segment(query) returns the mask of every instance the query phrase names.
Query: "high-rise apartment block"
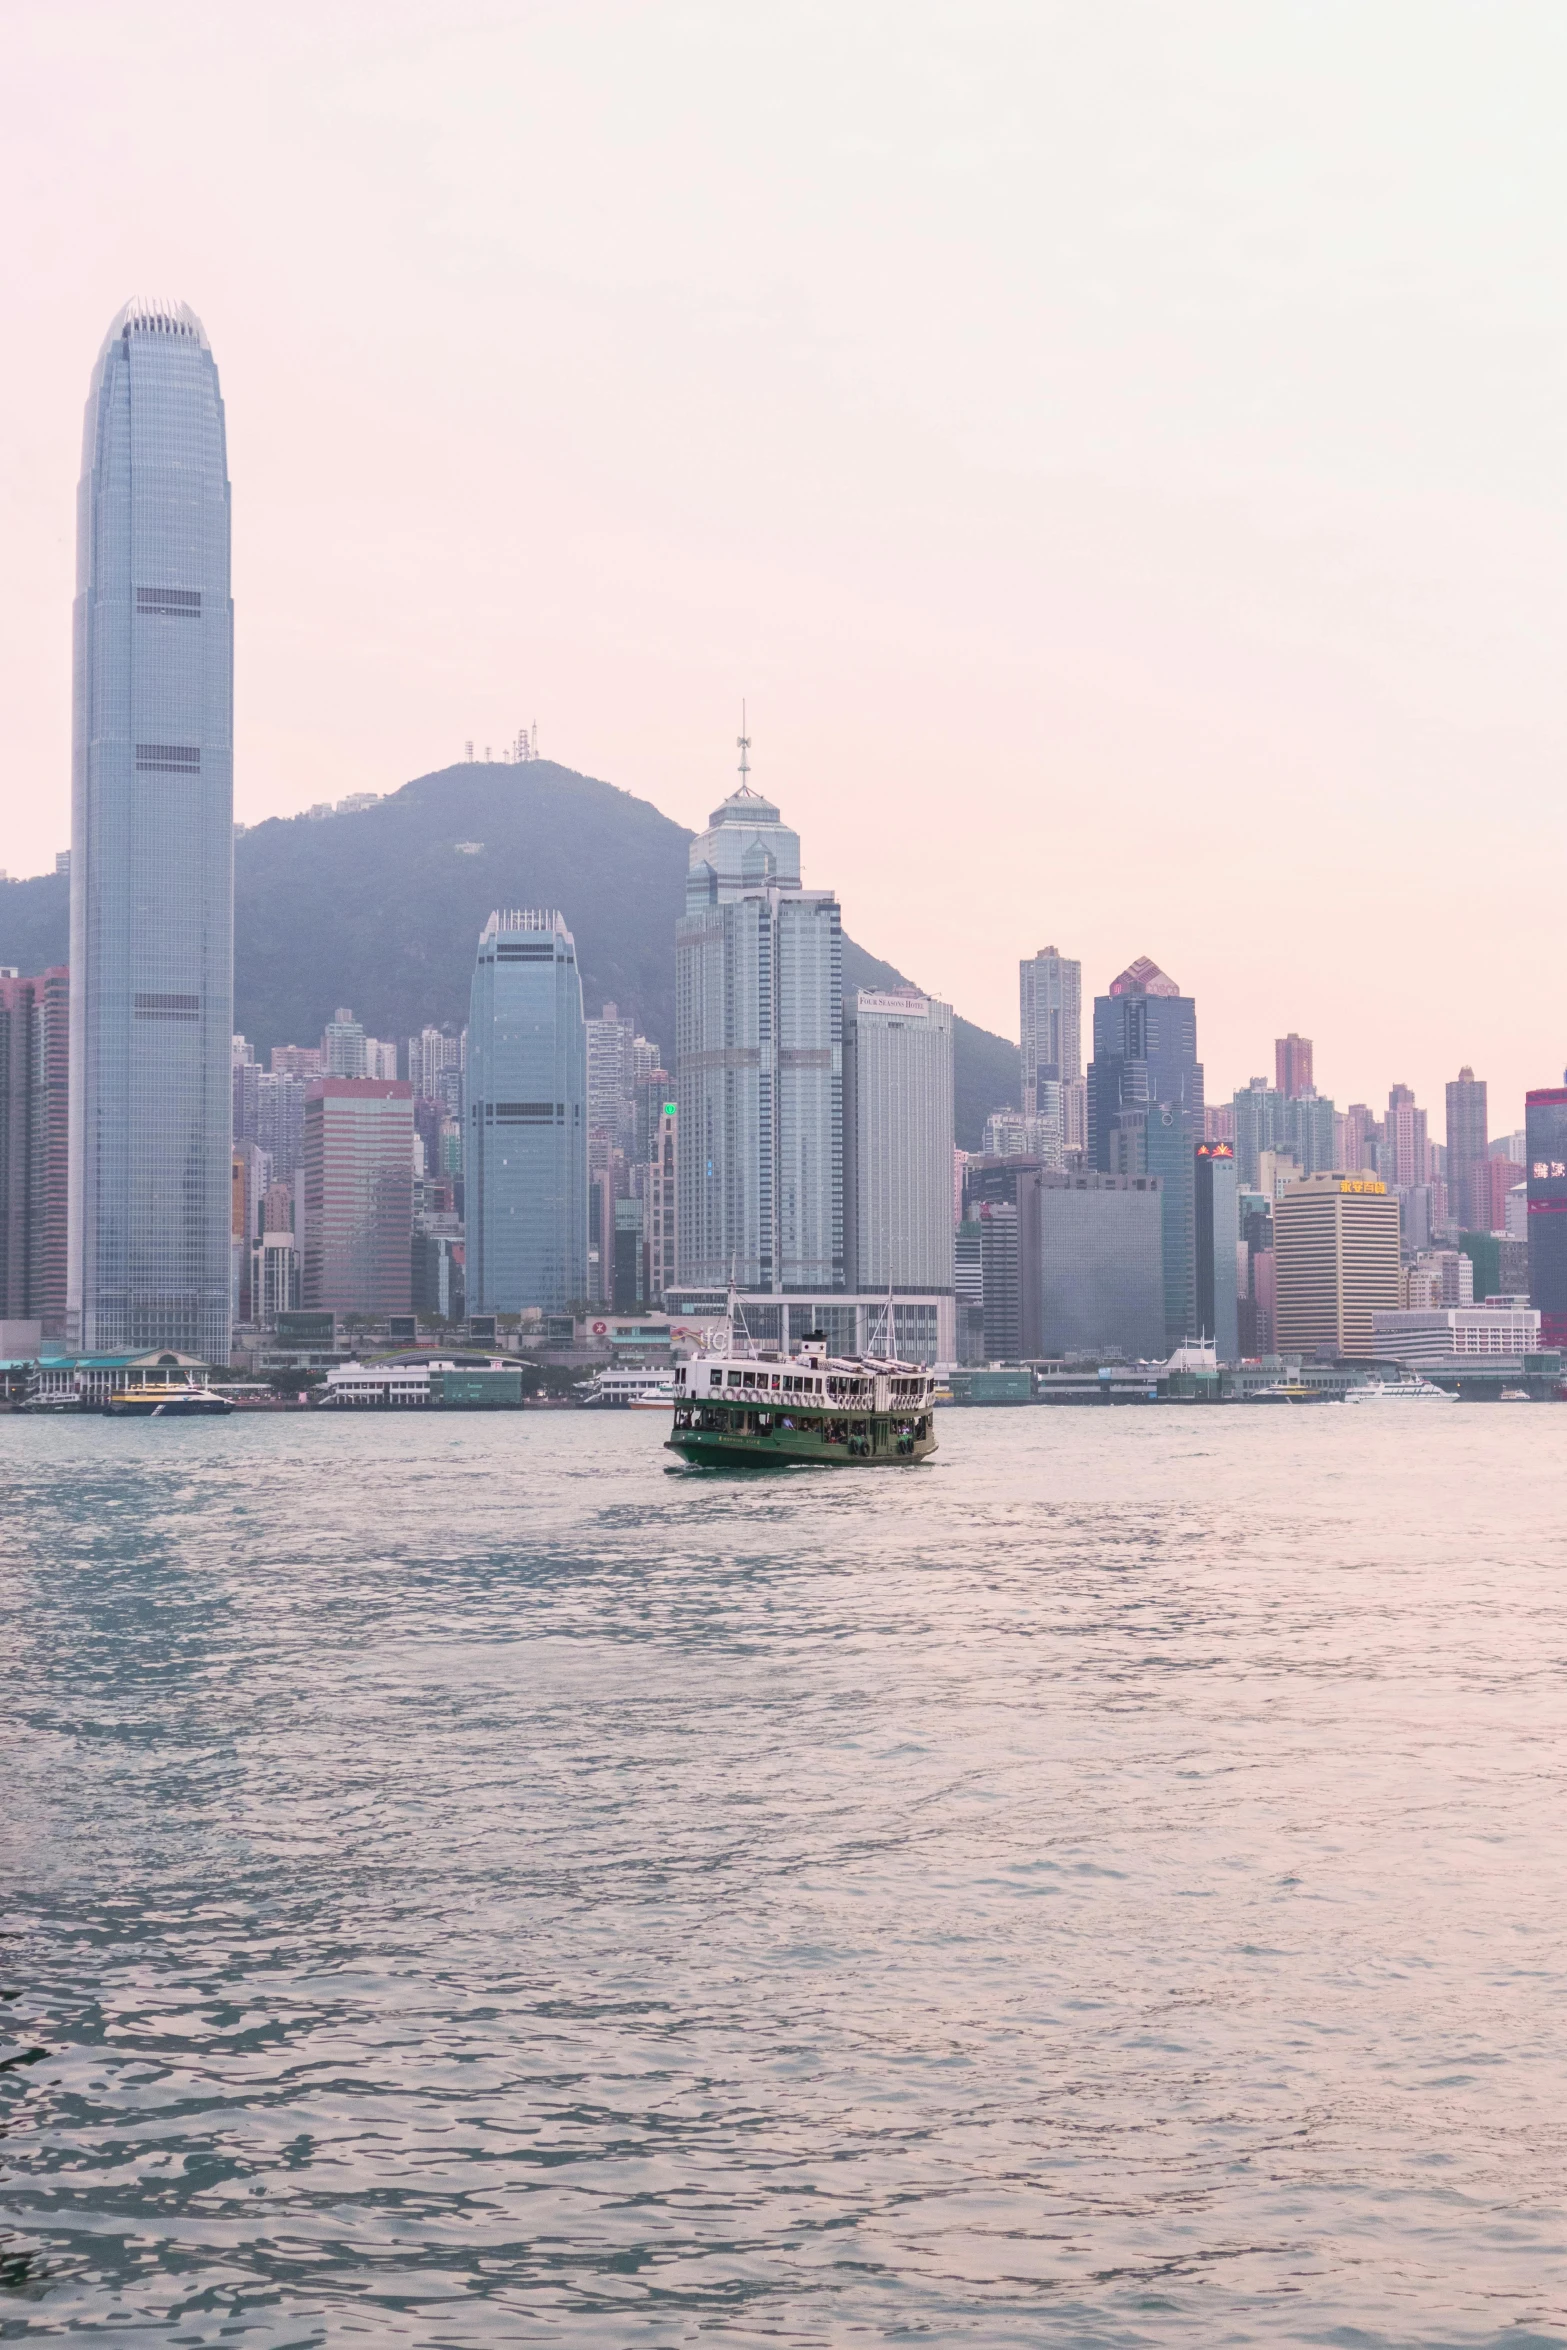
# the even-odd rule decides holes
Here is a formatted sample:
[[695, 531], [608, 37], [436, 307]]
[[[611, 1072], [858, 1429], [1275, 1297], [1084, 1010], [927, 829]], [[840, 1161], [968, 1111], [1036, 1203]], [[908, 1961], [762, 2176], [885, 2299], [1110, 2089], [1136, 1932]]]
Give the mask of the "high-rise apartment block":
[[1314, 1091], [1313, 1072], [1313, 1050], [1311, 1040], [1291, 1032], [1287, 1037], [1275, 1040], [1276, 1089], [1288, 1100]]
[[686, 901], [676, 936], [677, 1041], [676, 1084], [680, 1128], [678, 1225], [682, 1283], [776, 1293], [842, 1289], [844, 1277], [840, 911], [833, 892], [801, 888], [799, 836], [782, 823], [778, 808], [744, 784], [718, 808], [691, 846]]
[[0, 1320], [38, 1321], [45, 1336], [60, 1337], [65, 1332], [68, 1205], [69, 976], [63, 965], [27, 978], [14, 971], [0, 972]]
[[303, 1150], [304, 1225], [300, 1288], [303, 1307], [376, 1316], [410, 1311], [413, 1214], [413, 1144], [412, 1089], [405, 1081], [332, 1077], [314, 1080], [306, 1095]]
[[1022, 1096], [1024, 1113], [1035, 1114], [1043, 1107], [1038, 1093], [1042, 1082], [1056, 1085], [1080, 1083], [1083, 1076], [1081, 1032], [1081, 962], [1063, 957], [1053, 945], [1020, 963], [1020, 1032]]
[[416, 1099], [436, 1103], [446, 1116], [460, 1117], [463, 1053], [464, 1040], [433, 1026], [427, 1026], [416, 1036], [410, 1036], [407, 1042], [407, 1075]]
[[68, 1322], [87, 1350], [170, 1348], [225, 1365], [229, 1359], [232, 970], [232, 606], [230, 596], [230, 516], [223, 403], [207, 335], [191, 310], [133, 301], [114, 320], [95, 367], [86, 415], [79, 507], [74, 649]]
[[1398, 1198], [1376, 1177], [1334, 1170], [1316, 1173], [1288, 1186], [1274, 1205], [1275, 1342], [1280, 1352], [1323, 1352], [1362, 1360], [1375, 1356], [1373, 1317], [1379, 1312], [1397, 1311], [1400, 1303], [1400, 1223]]
[[1446, 1087], [1446, 1176], [1450, 1217], [1464, 1230], [1490, 1230], [1491, 1193], [1488, 1177], [1488, 1114], [1486, 1081], [1475, 1079], [1471, 1068], [1465, 1066]]
[[1094, 1057], [1088, 1073], [1088, 1117], [1094, 1163], [1101, 1172], [1158, 1176], [1163, 1223], [1166, 1337], [1173, 1348], [1194, 1331], [1196, 1315], [1194, 1153], [1204, 1127], [1203, 1070], [1197, 1059], [1195, 1002], [1146, 956], [1130, 965], [1094, 1003]]
[[1431, 1171], [1426, 1112], [1415, 1105], [1413, 1092], [1407, 1085], [1396, 1084], [1390, 1089], [1385, 1134], [1389, 1159], [1383, 1175], [1400, 1189], [1429, 1186]]
[[[481, 934], [471, 992], [468, 1038], [466, 1151], [467, 1297], [469, 1312], [562, 1311], [589, 1296], [588, 1148], [586, 1028], [574, 938], [557, 910], [494, 911]], [[612, 1232], [605, 1232], [602, 1245], [612, 1254]]]
[[952, 1007], [916, 992], [861, 991], [845, 1006], [843, 1031], [845, 1281], [850, 1290], [951, 1292], [953, 1285], [951, 1162], [954, 1104]]

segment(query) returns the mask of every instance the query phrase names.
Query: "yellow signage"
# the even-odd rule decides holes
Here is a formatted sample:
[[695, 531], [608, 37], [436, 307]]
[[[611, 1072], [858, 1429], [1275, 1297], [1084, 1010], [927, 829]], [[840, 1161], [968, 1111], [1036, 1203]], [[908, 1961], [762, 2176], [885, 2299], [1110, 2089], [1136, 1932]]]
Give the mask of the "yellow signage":
[[1385, 1195], [1387, 1188], [1386, 1184], [1380, 1180], [1344, 1179], [1339, 1186], [1340, 1191], [1346, 1193], [1360, 1193]]

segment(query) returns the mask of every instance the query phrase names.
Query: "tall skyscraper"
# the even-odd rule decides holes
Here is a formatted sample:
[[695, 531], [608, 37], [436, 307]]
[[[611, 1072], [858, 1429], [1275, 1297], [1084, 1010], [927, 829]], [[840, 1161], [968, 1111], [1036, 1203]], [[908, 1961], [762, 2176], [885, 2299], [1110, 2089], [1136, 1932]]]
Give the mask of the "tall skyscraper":
[[1082, 1079], [1081, 1018], [1081, 962], [1062, 957], [1053, 945], [1019, 964], [1021, 1076], [1024, 1113], [1033, 1115], [1045, 1107], [1039, 1097], [1040, 1083], [1075, 1084]]
[[850, 1290], [950, 1292], [953, 1286], [953, 1227], [951, 1207], [951, 1161], [954, 1103], [952, 1012], [950, 1006], [912, 990], [890, 993], [860, 990], [845, 1008], [843, 1057], [845, 1280]]
[[1314, 1091], [1313, 1072], [1313, 1050], [1311, 1040], [1292, 1032], [1286, 1037], [1275, 1041], [1277, 1090], [1288, 1100]]
[[1431, 1177], [1426, 1112], [1415, 1104], [1412, 1089], [1402, 1083], [1390, 1087], [1385, 1133], [1391, 1167], [1383, 1171], [1400, 1190], [1429, 1184]]
[[1351, 1358], [1375, 1356], [1374, 1314], [1398, 1309], [1400, 1278], [1400, 1203], [1379, 1179], [1327, 1170], [1287, 1186], [1273, 1210], [1276, 1293], [1274, 1311], [1276, 1345], [1282, 1351], [1324, 1351]]
[[0, 1320], [38, 1321], [45, 1336], [60, 1337], [65, 1330], [67, 1245], [69, 981], [66, 968], [59, 965], [33, 978], [0, 971]]
[[303, 1139], [304, 1211], [301, 1288], [304, 1307], [373, 1315], [411, 1310], [413, 1208], [413, 1130], [411, 1088], [406, 1081], [328, 1077], [313, 1080], [306, 1095]]
[[1234, 1362], [1238, 1354], [1237, 1252], [1240, 1245], [1235, 1154], [1229, 1143], [1198, 1143], [1195, 1154], [1195, 1269], [1199, 1331], [1213, 1342], [1220, 1362]]
[[1541, 1343], [1548, 1348], [1567, 1348], [1567, 1085], [1538, 1089], [1526, 1093], [1526, 1135], [1527, 1229], [1530, 1303], [1541, 1313]]
[[187, 307], [134, 301], [117, 316], [96, 362], [86, 414], [80, 491], [74, 641], [68, 1304], [70, 1332], [90, 1351], [167, 1346], [222, 1365], [229, 1361], [232, 970], [232, 617], [225, 421], [216, 368], [202, 324]]
[[467, 1304], [470, 1312], [562, 1311], [589, 1297], [586, 1027], [574, 940], [559, 911], [493, 911], [480, 937], [471, 994], [468, 1039], [465, 1175]]
[[647, 1290], [650, 1301], [661, 1304], [666, 1291], [674, 1286], [677, 1276], [678, 1111], [673, 1098], [663, 1101], [647, 1139], [643, 1199], [645, 1244], [647, 1253]]
[[1450, 1217], [1464, 1230], [1491, 1231], [1491, 1194], [1487, 1170], [1488, 1148], [1488, 1110], [1486, 1081], [1474, 1079], [1472, 1068], [1465, 1066], [1446, 1087], [1447, 1179]]
[[1113, 981], [1107, 995], [1095, 999], [1093, 1025], [1094, 1058], [1088, 1073], [1089, 1134], [1094, 1164], [1101, 1172], [1160, 1177], [1167, 1339], [1173, 1348], [1195, 1332], [1197, 1307], [1195, 1251], [1195, 1146], [1203, 1139], [1203, 1069], [1197, 1059], [1195, 1005], [1149, 958], [1139, 958]]
[[840, 910], [833, 892], [801, 888], [799, 836], [782, 823], [778, 808], [742, 782], [691, 845], [685, 911], [676, 926], [680, 1275], [682, 1283], [774, 1293], [842, 1288], [844, 1271]]
[[636, 1032], [634, 1022], [620, 1020], [616, 1003], [606, 1001], [598, 1018], [586, 1020], [589, 1133], [606, 1139], [613, 1151], [629, 1152], [634, 1144], [636, 1065]]

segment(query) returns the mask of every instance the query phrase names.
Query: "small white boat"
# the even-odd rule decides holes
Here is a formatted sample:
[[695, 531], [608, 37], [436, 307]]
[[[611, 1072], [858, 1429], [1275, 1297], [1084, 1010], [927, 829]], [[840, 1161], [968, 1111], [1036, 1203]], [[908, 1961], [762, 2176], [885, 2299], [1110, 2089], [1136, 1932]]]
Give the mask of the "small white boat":
[[1379, 1378], [1348, 1389], [1340, 1401], [1347, 1405], [1390, 1404], [1406, 1405], [1456, 1402], [1457, 1398], [1452, 1392], [1416, 1374], [1412, 1377], [1386, 1381]]

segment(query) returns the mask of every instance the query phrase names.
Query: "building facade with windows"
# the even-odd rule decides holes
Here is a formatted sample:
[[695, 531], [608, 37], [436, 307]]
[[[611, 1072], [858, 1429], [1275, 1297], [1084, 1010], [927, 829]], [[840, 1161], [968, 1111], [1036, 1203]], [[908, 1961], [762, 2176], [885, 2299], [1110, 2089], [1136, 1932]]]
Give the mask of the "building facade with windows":
[[314, 1080], [306, 1094], [303, 1146], [303, 1225], [299, 1302], [305, 1309], [377, 1316], [411, 1311], [413, 1212], [413, 1143], [412, 1090], [405, 1080], [329, 1078]]
[[1282, 1353], [1323, 1353], [1370, 1360], [1376, 1356], [1375, 1316], [1400, 1309], [1400, 1211], [1398, 1198], [1378, 1177], [1328, 1170], [1288, 1185], [1273, 1206], [1275, 1346]]
[[69, 977], [61, 965], [34, 976], [0, 971], [0, 1320], [37, 1320], [45, 1337], [61, 1338], [66, 1330], [69, 1062]]
[[852, 1291], [947, 1291], [954, 1285], [951, 1168], [954, 1098], [952, 1007], [911, 989], [897, 992], [858, 991], [843, 1013], [845, 1282]]
[[1095, 999], [1093, 1021], [1094, 1058], [1088, 1073], [1088, 1115], [1092, 1163], [1101, 1172], [1160, 1178], [1167, 1342], [1173, 1349], [1194, 1332], [1197, 1307], [1195, 1247], [1195, 1148], [1204, 1135], [1203, 1068], [1197, 1058], [1195, 1003], [1150, 958], [1140, 957], [1113, 981], [1107, 994]]
[[479, 941], [468, 1024], [465, 1145], [466, 1287], [468, 1312], [564, 1311], [589, 1297], [588, 1098], [586, 1027], [574, 938], [555, 909], [492, 912]]
[[232, 606], [230, 594], [230, 504], [223, 402], [207, 334], [189, 308], [134, 301], [115, 318], [95, 365], [86, 415], [78, 520], [74, 648], [70, 991], [68, 1328], [89, 1351], [166, 1347], [225, 1364], [229, 1353], [232, 973]]
[[1019, 964], [1022, 1107], [1026, 1114], [1038, 1113], [1047, 1107], [1040, 1095], [1041, 1084], [1078, 1086], [1083, 1078], [1081, 1023], [1081, 964], [1049, 946]]
[[1477, 1080], [1467, 1065], [1446, 1087], [1446, 1176], [1450, 1217], [1462, 1230], [1492, 1230], [1492, 1190], [1488, 1168], [1488, 1096], [1486, 1080]]
[[799, 836], [782, 823], [777, 807], [744, 784], [718, 808], [691, 847], [685, 905], [676, 934], [676, 1088], [680, 1132], [678, 1236], [681, 1286], [701, 1290], [734, 1282], [743, 1291], [770, 1293], [835, 1291], [844, 1287], [841, 918], [834, 892], [801, 887]]
[[1541, 1314], [1541, 1341], [1545, 1347], [1567, 1347], [1567, 1086], [1531, 1090], [1526, 1095], [1526, 1210], [1530, 1302]]

